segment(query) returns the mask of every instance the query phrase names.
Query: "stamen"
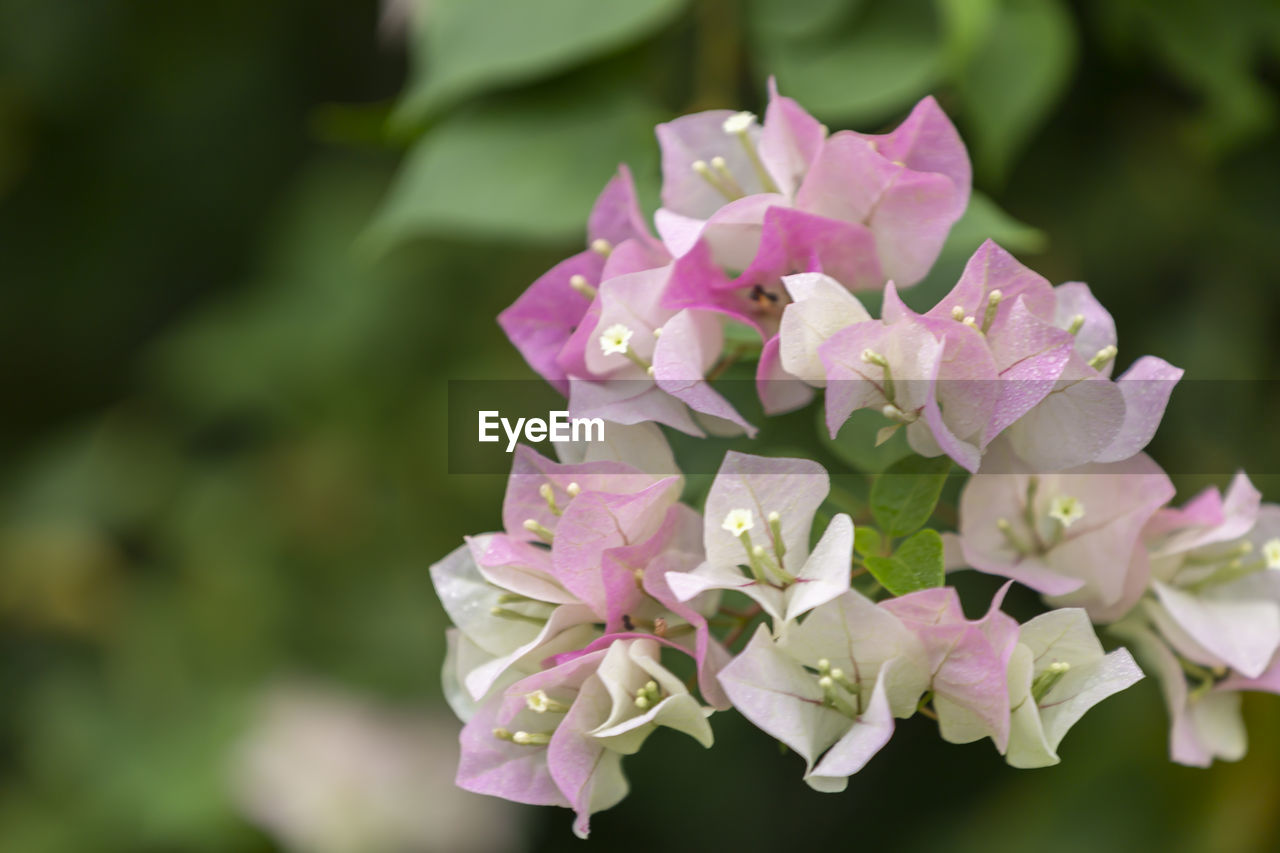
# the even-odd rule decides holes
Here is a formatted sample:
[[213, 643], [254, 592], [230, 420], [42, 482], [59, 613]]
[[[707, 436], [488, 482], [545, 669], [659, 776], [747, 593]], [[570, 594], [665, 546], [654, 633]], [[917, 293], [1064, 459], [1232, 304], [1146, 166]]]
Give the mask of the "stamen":
[[569, 281], [570, 287], [588, 299], [594, 299], [597, 294], [596, 288], [589, 284], [586, 278], [580, 274], [576, 274], [571, 276]]
[[981, 334], [983, 333], [981, 328], [977, 325], [976, 318], [972, 315], [968, 315], [961, 320], [962, 324]]
[[499, 606], [494, 606], [490, 608], [490, 614], [495, 617], [513, 621], [520, 621], [527, 622], [531, 624], [542, 625], [546, 624], [546, 619], [533, 616]]
[[887, 418], [901, 425], [906, 425], [914, 422], [918, 419], [918, 415], [905, 413], [895, 405], [891, 403], [886, 405], [881, 408], [882, 414]]
[[853, 695], [858, 695], [858, 686], [849, 679], [842, 669], [838, 668], [832, 668], [829, 673], [829, 676]]
[[1006, 518], [999, 518], [996, 522], [997, 527], [1011, 547], [1021, 555], [1026, 555], [1032, 553], [1033, 549], [1016, 534], [1010, 521]]
[[1040, 533], [1039, 522], [1035, 510], [1036, 498], [1040, 483], [1038, 477], [1033, 475], [1028, 480], [1023, 511], [1023, 519], [1032, 536], [1035, 552], [1043, 553], [1049, 549]]
[[853, 707], [837, 688], [835, 679], [830, 675], [824, 675], [818, 679], [818, 684], [824, 694], [824, 705], [852, 719], [857, 719], [859, 715], [858, 709]]
[[732, 115], [723, 122], [722, 128], [726, 134], [735, 135], [746, 133], [756, 124], [756, 115], [748, 111], [741, 111]]
[[743, 531], [738, 537], [747, 553], [747, 563], [756, 582], [767, 584], [769, 582], [764, 573], [763, 564], [756, 555], [756, 548], [752, 543], [749, 533]]
[[1003, 298], [1002, 290], [994, 289], [988, 295], [988, 299], [981, 330], [983, 334], [987, 333], [996, 315], [999, 306]]
[[751, 557], [780, 580], [784, 587], [795, 582], [796, 578], [788, 572], [773, 558], [762, 545], [754, 545], [751, 550]]
[[529, 710], [540, 714], [549, 712], [556, 713], [563, 713], [568, 711], [570, 706], [551, 698], [544, 690], [539, 689], [525, 695], [526, 704]]
[[727, 119], [723, 125], [724, 131], [730, 135], [737, 136], [760, 181], [761, 185], [765, 192], [776, 193], [779, 189], [761, 160], [756, 146], [750, 138], [750, 129], [755, 125], [756, 117], [751, 112], [739, 112]]
[[663, 331], [663, 327], [658, 327], [653, 330], [653, 336], [656, 338], [660, 338]]
[[507, 741], [511, 741], [513, 736], [511, 732], [504, 728], [499, 727], [492, 729], [492, 734], [495, 739]]
[[560, 516], [563, 511], [558, 505], [556, 501], [553, 489], [550, 483], [544, 483], [539, 486], [539, 493], [546, 503], [551, 513], [556, 516]]
[[597, 238], [591, 242], [590, 246], [591, 250], [607, 258], [611, 253], [613, 249], [613, 245], [607, 240], [603, 238]]
[[512, 736], [512, 742], [518, 745], [535, 746], [544, 746], [548, 744], [551, 738], [551, 734], [538, 732], [533, 733], [522, 731], [517, 731]]
[[733, 175], [728, 169], [727, 162], [723, 157], [717, 156], [710, 161], [710, 166], [718, 179], [727, 191], [734, 194], [737, 198], [746, 195], [746, 193]]
[[1058, 521], [1064, 528], [1068, 528], [1083, 517], [1085, 513], [1084, 505], [1074, 497], [1066, 495], [1058, 495], [1052, 499], [1048, 512], [1049, 517]]
[[958, 322], [962, 322], [967, 314], [963, 306], [957, 304], [952, 308], [951, 313], [952, 319]]
[[638, 709], [643, 711], [659, 703], [662, 699], [661, 691], [656, 681], [650, 680], [638, 691], [634, 703]]
[[1036, 677], [1031, 687], [1031, 693], [1037, 703], [1041, 701], [1044, 697], [1061, 679], [1072, 668], [1068, 662], [1058, 661], [1049, 665], [1046, 670]]
[[883, 355], [867, 347], [860, 355], [862, 362], [881, 367], [884, 375], [882, 388], [882, 392], [889, 403], [895, 403], [895, 391], [889, 362]]
[[1100, 369], [1115, 358], [1118, 352], [1117, 346], [1109, 345], [1099, 350], [1087, 363], [1096, 370]]
[[553, 543], [553, 533], [547, 528], [535, 519], [530, 518], [523, 521], [523, 528], [536, 535], [545, 542], [549, 544]]
[[713, 188], [729, 201], [733, 201], [741, 197], [741, 193], [735, 194], [729, 188], [722, 184], [719, 178], [705, 161], [697, 160], [691, 164], [691, 168]]
[[883, 355], [869, 348], [865, 348], [860, 357], [862, 362], [879, 366], [883, 368], [888, 368], [888, 361]]
[[570, 482], [566, 488], [566, 491], [570, 498], [576, 497], [581, 491], [580, 485], [575, 480], [574, 482]]
[[1069, 325], [1067, 329], [1068, 333], [1074, 336], [1080, 331], [1085, 321], [1085, 316], [1082, 314], [1077, 314], [1072, 317]]
[[767, 519], [773, 539], [774, 549], [776, 555], [780, 562], [784, 558], [786, 551], [785, 543], [782, 536], [780, 515], [775, 510], [768, 514]]

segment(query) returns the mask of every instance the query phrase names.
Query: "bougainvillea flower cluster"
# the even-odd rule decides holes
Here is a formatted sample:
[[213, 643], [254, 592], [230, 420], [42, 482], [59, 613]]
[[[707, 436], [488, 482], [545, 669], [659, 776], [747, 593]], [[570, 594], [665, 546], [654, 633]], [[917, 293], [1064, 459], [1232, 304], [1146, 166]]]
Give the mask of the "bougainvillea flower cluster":
[[[1054, 766], [1066, 733], [1092, 706], [1143, 678], [1127, 644], [1157, 677], [1170, 709], [1172, 759], [1197, 766], [1243, 755], [1242, 691], [1280, 692], [1280, 506], [1266, 505], [1245, 475], [1174, 508], [1174, 483], [1145, 451], [1183, 371], [1150, 355], [1113, 377], [1119, 354], [1116, 324], [1085, 283], [1052, 284], [989, 239], [978, 248], [949, 292], [930, 308], [910, 308], [901, 293], [927, 275], [970, 198], [970, 166], [963, 142], [936, 102], [926, 97], [888, 134], [830, 131], [771, 83], [765, 117], [722, 109], [685, 116], [658, 126], [664, 185], [651, 230], [625, 165], [606, 186], [588, 219], [586, 247], [542, 275], [497, 319], [531, 367], [567, 397], [571, 415], [605, 420], [616, 438], [603, 446], [560, 446], [561, 462], [518, 448], [497, 531], [473, 535], [430, 570], [450, 619], [443, 687], [464, 725], [457, 783], [468, 790], [521, 802], [571, 808], [577, 835], [629, 791], [622, 762], [662, 726], [712, 747], [716, 715], [734, 709], [801, 758], [803, 781], [818, 792], [840, 791], [894, 736], [896, 720], [928, 715], [948, 742], [987, 741], [1014, 768]], [[821, 395], [831, 438], [861, 409], [883, 417], [876, 444], [902, 430], [912, 454], [877, 476], [865, 503], [833, 490], [829, 472], [815, 460], [729, 451], [703, 499], [693, 499], [659, 425], [692, 435], [755, 435], [757, 427], [716, 386], [722, 366], [745, 349], [756, 357], [756, 387], [764, 416], [801, 408]], [[1008, 580], [971, 619], [945, 572], [969, 568]], [[954, 462], [964, 473], [954, 533], [927, 526]], [[1039, 592], [1050, 609], [1020, 624], [1001, 607], [1014, 582]], [[877, 317], [856, 294], [876, 294]]]

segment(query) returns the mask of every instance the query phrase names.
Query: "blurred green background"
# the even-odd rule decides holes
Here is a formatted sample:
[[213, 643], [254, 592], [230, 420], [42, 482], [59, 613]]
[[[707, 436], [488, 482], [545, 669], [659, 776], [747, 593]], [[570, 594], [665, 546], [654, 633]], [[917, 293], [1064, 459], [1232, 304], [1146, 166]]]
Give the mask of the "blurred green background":
[[[935, 92], [969, 144], [980, 195], [914, 300], [936, 299], [983, 236], [994, 236], [1053, 281], [1086, 280], [1118, 319], [1122, 365], [1150, 351], [1205, 379], [1273, 379], [1280, 346], [1280, 6], [1266, 0], [432, 0], [384, 9], [371, 0], [190, 3], [0, 0], [0, 797], [0, 849], [7, 851], [166, 851], [580, 849], [563, 810], [490, 810], [484, 798], [450, 792], [457, 727], [439, 697], [444, 622], [426, 568], [469, 534], [498, 526], [502, 477], [448, 475], [444, 413], [447, 379], [531, 377], [493, 320], [537, 274], [580, 245], [589, 203], [621, 159], [631, 163], [651, 211], [658, 193], [653, 123], [705, 107], [760, 108], [767, 75], [832, 127], [891, 127], [921, 95]], [[801, 784], [799, 762], [732, 714], [717, 716], [714, 752], [662, 733], [627, 764], [633, 796], [593, 822], [592, 846], [610, 850], [799, 848], [1266, 851], [1280, 848], [1280, 698], [1248, 696], [1249, 757], [1202, 772], [1166, 762], [1166, 716], [1152, 681], [1096, 708], [1066, 741], [1059, 768], [1011, 771], [986, 743], [956, 748], [914, 718], [842, 795], [818, 795]], [[1151, 449], [1174, 469], [1182, 497], [1243, 467], [1276, 474], [1280, 397], [1241, 384], [1227, 407], [1172, 418]], [[1031, 595], [1014, 596], [1013, 612], [1035, 612]], [[1280, 499], [1280, 482], [1258, 477], [1270, 500]], [[967, 578], [979, 601], [993, 585]]]

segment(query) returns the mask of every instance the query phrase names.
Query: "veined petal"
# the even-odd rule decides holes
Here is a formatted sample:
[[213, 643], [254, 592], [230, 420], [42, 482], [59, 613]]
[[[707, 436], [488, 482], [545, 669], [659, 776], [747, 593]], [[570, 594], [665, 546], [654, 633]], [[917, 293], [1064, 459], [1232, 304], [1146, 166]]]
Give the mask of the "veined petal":
[[822, 537], [796, 576], [796, 582], [785, 590], [786, 607], [784, 622], [790, 622], [813, 609], [836, 598], [849, 589], [854, 530], [853, 522], [848, 515], [842, 513], [833, 517]]
[[825, 384], [825, 369], [819, 354], [819, 346], [844, 328], [861, 322], [872, 322], [871, 316], [854, 295], [839, 282], [824, 273], [805, 273], [782, 277], [782, 281], [793, 301], [784, 309], [778, 336], [781, 365], [790, 374], [819, 387]]
[[840, 792], [847, 786], [847, 777], [861, 770], [872, 757], [889, 742], [894, 731], [894, 716], [891, 712], [883, 677], [876, 681], [866, 708], [845, 733], [823, 756], [817, 765], [804, 779], [815, 790], [826, 792]]
[[1160, 602], [1184, 630], [1199, 644], [1246, 677], [1257, 677], [1263, 672], [1280, 646], [1280, 604], [1273, 600], [1255, 600], [1234, 598], [1230, 589], [1212, 587], [1196, 595], [1155, 580], [1153, 586]]
[[843, 736], [851, 724], [850, 719], [823, 705], [823, 694], [812, 674], [774, 646], [766, 626], [760, 625], [747, 646], [720, 674], [720, 680], [735, 708], [756, 726], [785, 744], [805, 759], [807, 772], [812, 769], [819, 756]]
[[806, 459], [762, 457], [730, 451], [725, 456], [707, 498], [704, 515], [704, 538], [708, 561], [716, 565], [734, 566], [745, 563], [747, 557], [742, 541], [721, 526], [731, 510], [746, 509], [753, 514], [756, 532], [751, 540], [756, 544], [772, 545], [772, 533], [767, 520], [773, 511], [779, 515], [787, 565], [801, 566], [808, 555], [809, 532], [814, 515], [829, 491], [829, 477], [821, 465]]
[[683, 402], [695, 411], [730, 421], [754, 436], [757, 430], [739, 414], [736, 409], [704, 379], [705, 372], [717, 359], [723, 347], [723, 334], [720, 318], [707, 312], [682, 310], [665, 323], [653, 357], [654, 378], [659, 388]]

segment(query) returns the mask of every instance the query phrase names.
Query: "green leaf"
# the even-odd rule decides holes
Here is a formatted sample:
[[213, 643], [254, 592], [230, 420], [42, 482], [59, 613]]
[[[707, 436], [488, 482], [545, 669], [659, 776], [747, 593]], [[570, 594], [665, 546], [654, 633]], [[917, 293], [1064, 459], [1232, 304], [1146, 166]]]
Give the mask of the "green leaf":
[[492, 87], [543, 78], [646, 37], [676, 17], [685, 8], [686, 0], [629, 0], [619, 3], [585, 0], [433, 0], [415, 28], [412, 46], [414, 75], [392, 121], [401, 128], [415, 125], [449, 102]]
[[1015, 155], [1044, 120], [1067, 84], [1075, 58], [1076, 38], [1074, 22], [1061, 0], [1003, 0], [982, 44], [960, 72], [956, 85], [964, 103], [964, 116], [979, 171], [1000, 180], [1012, 166]]
[[887, 471], [877, 477], [871, 491], [871, 509], [879, 528], [890, 537], [904, 536], [920, 528], [931, 516], [939, 498], [952, 462], [946, 455], [934, 458], [911, 456], [894, 463]]
[[652, 126], [659, 118], [658, 112], [631, 90], [599, 85], [585, 91], [564, 91], [563, 85], [550, 92], [497, 99], [449, 117], [423, 138], [409, 154], [367, 237], [379, 248], [417, 235], [490, 236], [537, 241], [563, 240], [582, 234], [591, 205], [621, 161], [631, 163], [639, 181], [656, 174], [656, 149], [652, 142]]
[[831, 452], [858, 472], [867, 473], [878, 473], [884, 471], [896, 462], [914, 453], [906, 442], [905, 431], [900, 430], [891, 438], [880, 446], [876, 446], [877, 432], [890, 423], [880, 412], [867, 409], [855, 411], [841, 427], [836, 439], [830, 440], [823, 411], [817, 407], [817, 429], [821, 441]]
[[746, 8], [748, 24], [752, 32], [762, 38], [794, 39], [820, 34], [840, 25], [849, 18], [850, 14], [863, 5], [866, 0], [749, 0]]
[[1034, 227], [1018, 221], [1002, 209], [989, 197], [979, 192], [974, 192], [964, 214], [952, 229], [942, 252], [962, 255], [966, 260], [985, 239], [994, 239], [1003, 247], [1011, 251], [1040, 252], [1046, 248], [1048, 240], [1044, 232]]
[[923, 529], [904, 541], [892, 557], [868, 557], [865, 561], [868, 568], [885, 589], [897, 596], [924, 589], [941, 586], [944, 581], [943, 543], [940, 535], [934, 529]]
[[864, 525], [855, 527], [854, 548], [857, 553], [865, 557], [880, 555], [882, 547], [882, 539], [877, 529]]
[[946, 54], [949, 67], [957, 68], [964, 64], [982, 44], [996, 16], [1001, 0], [935, 0], [945, 35]]
[[933, 4], [927, 0], [875, 0], [853, 17], [846, 27], [827, 27], [807, 38], [782, 37], [764, 27], [753, 27], [753, 37], [764, 60], [763, 66], [774, 70], [781, 92], [795, 98], [818, 117], [835, 122], [881, 121], [903, 111], [938, 83], [943, 69], [941, 40]]

